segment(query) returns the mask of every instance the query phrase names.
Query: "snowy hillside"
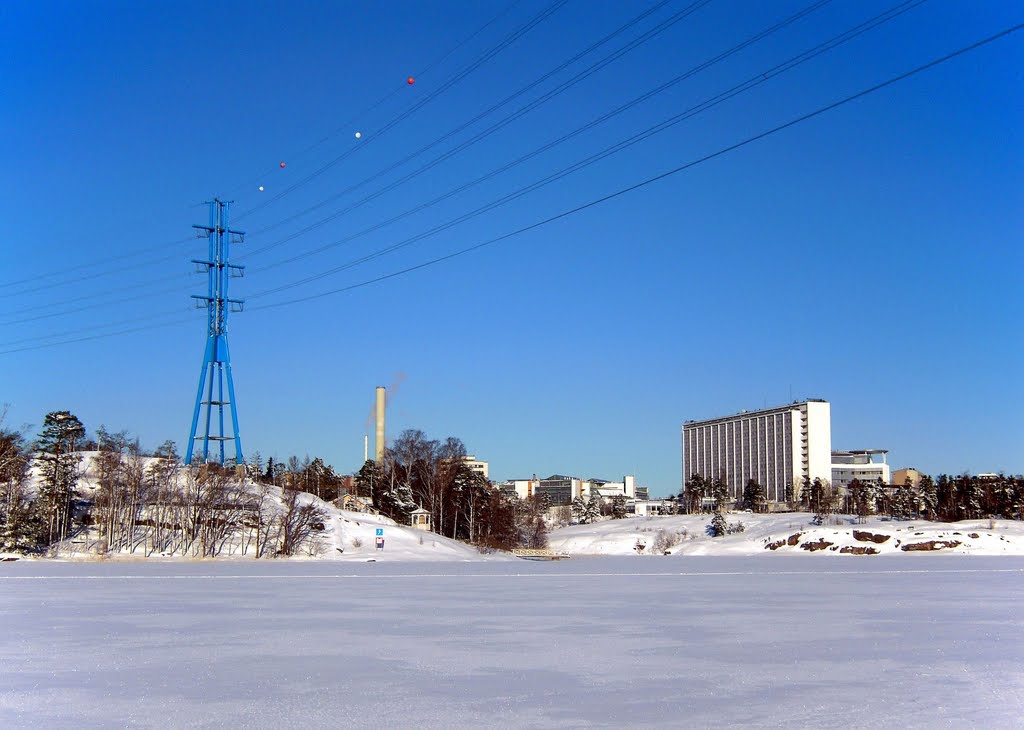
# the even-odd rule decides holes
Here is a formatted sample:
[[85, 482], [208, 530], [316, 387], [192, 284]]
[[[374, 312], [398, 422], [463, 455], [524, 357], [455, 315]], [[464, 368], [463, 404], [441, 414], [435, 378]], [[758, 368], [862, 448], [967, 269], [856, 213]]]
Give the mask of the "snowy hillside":
[[[187, 475], [183, 469], [176, 477], [178, 499], [172, 504], [147, 505], [138, 510], [137, 526], [122, 544], [108, 545], [99, 526], [77, 527], [69, 538], [60, 543], [53, 557], [65, 559], [87, 559], [101, 556], [106, 559], [177, 558], [254, 559], [259, 539], [280, 542], [280, 531], [266, 527], [275, 521], [280, 522], [288, 509], [286, 494], [277, 487], [232, 479], [220, 502], [214, 502], [201, 517], [195, 517], [201, 497], [191, 494]], [[298, 491], [293, 510], [311, 506], [318, 509], [323, 519], [314, 519], [310, 537], [288, 558], [351, 561], [451, 561], [514, 559], [508, 556], [484, 556], [473, 546], [432, 533], [403, 526], [384, 516], [343, 510], [310, 494]], [[97, 452], [83, 452], [75, 494], [82, 512], [98, 515], [97, 500], [99, 493]], [[181, 534], [190, 527], [209, 532], [207, 524], [231, 522], [231, 529], [222, 528], [211, 537], [212, 546], [198, 552], [195, 539], [186, 546]], [[33, 493], [38, 490], [41, 478], [38, 466], [32, 466], [29, 488]], [[141, 459], [142, 469], [149, 470], [159, 459]], [[158, 523], [163, 530], [159, 541], [152, 536]], [[384, 537], [384, 549], [378, 549], [376, 543], [378, 536]], [[0, 558], [25, 557], [0, 552]], [[273, 557], [275, 549], [264, 550], [264, 557]], [[258, 500], [258, 523], [252, 506]], [[261, 523], [265, 531], [260, 535]]]
[[549, 545], [553, 550], [574, 555], [712, 555], [802, 554], [873, 555], [896, 553], [952, 553], [986, 555], [1024, 555], [1024, 522], [1007, 520], [973, 520], [954, 523], [936, 523], [919, 520], [896, 521], [878, 517], [869, 518], [861, 525], [848, 516], [837, 516], [831, 521], [840, 523], [818, 527], [811, 524], [812, 515], [804, 513], [765, 514], [731, 513], [726, 518], [730, 524], [742, 522], [745, 531], [714, 538], [706, 535], [709, 515], [688, 515], [629, 518], [554, 529], [549, 536]]

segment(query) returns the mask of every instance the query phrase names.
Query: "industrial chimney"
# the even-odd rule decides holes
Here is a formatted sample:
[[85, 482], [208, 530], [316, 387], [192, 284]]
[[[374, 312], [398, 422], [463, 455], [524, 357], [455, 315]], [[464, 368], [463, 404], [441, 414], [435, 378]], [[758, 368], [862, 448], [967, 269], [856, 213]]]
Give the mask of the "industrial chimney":
[[375, 425], [375, 462], [381, 463], [385, 447], [385, 410], [386, 388], [379, 385], [376, 390]]

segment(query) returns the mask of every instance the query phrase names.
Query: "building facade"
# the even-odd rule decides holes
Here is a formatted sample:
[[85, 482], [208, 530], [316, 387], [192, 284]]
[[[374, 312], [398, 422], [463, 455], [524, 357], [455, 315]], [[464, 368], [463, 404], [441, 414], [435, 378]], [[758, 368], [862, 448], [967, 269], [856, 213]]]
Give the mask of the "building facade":
[[464, 464], [471, 470], [481, 475], [486, 479], [489, 479], [489, 462], [485, 461], [479, 460], [473, 455], [467, 455], [462, 458]]
[[916, 469], [911, 467], [898, 469], [893, 472], [891, 481], [893, 485], [903, 486], [909, 478], [913, 487], [918, 487], [920, 483], [922, 474]]
[[834, 488], [843, 490], [847, 489], [854, 479], [861, 483], [882, 481], [887, 486], [890, 482], [890, 468], [886, 461], [887, 450], [868, 450], [838, 451], [832, 452], [832, 470], [831, 483]]
[[778, 407], [700, 421], [687, 421], [682, 428], [682, 442], [683, 486], [696, 473], [708, 480], [724, 476], [733, 499], [739, 499], [746, 481], [753, 479], [763, 486], [768, 500], [779, 503], [786, 501], [787, 486], [793, 485], [794, 499], [798, 499], [804, 478], [832, 479], [830, 403], [824, 400], [811, 399]]
[[626, 474], [620, 482], [612, 482], [600, 479], [583, 479], [571, 476], [555, 474], [543, 479], [513, 479], [498, 485], [502, 491], [509, 494], [514, 493], [521, 499], [525, 500], [534, 497], [546, 497], [550, 506], [568, 506], [577, 498], [587, 500], [593, 497], [609, 499], [619, 496], [623, 496], [630, 500], [646, 500], [648, 496], [648, 487], [637, 484], [635, 476]]

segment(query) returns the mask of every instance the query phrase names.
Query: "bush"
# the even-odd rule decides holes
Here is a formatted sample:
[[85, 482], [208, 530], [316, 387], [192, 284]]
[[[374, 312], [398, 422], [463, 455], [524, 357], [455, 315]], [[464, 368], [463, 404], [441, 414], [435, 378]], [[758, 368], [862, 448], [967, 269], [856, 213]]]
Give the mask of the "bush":
[[681, 540], [680, 535], [676, 533], [669, 532], [665, 530], [659, 530], [652, 545], [652, 552], [665, 554], [673, 547], [679, 544]]
[[741, 522], [734, 523], [730, 523], [727, 528], [727, 534], [741, 533], [745, 531], [745, 525]]
[[361, 539], [357, 537], [353, 537], [351, 542], [352, 542], [353, 547], [358, 548], [362, 547], [363, 543]]

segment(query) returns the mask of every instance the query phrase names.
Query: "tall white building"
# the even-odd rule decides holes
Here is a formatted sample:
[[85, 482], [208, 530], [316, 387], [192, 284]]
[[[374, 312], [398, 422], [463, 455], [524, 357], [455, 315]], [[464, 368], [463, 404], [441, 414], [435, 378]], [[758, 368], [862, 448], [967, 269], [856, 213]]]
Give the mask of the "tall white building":
[[724, 475], [733, 497], [739, 498], [747, 481], [753, 479], [763, 486], [769, 501], [785, 502], [787, 485], [794, 485], [794, 497], [798, 498], [804, 478], [832, 479], [830, 404], [826, 400], [809, 399], [779, 407], [700, 421], [687, 421], [682, 427], [683, 467], [683, 486], [696, 473], [709, 480]]

